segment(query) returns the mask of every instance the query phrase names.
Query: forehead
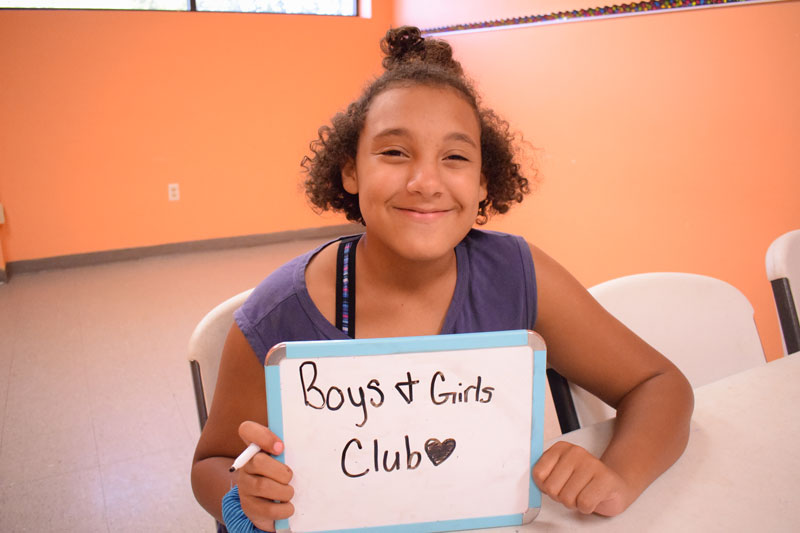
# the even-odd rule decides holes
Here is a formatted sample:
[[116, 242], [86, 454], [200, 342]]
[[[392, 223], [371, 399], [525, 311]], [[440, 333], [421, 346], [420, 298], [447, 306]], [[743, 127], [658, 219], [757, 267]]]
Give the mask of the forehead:
[[363, 130], [367, 135], [376, 134], [385, 129], [401, 127], [406, 129], [432, 131], [459, 131], [479, 138], [480, 126], [476, 111], [461, 93], [455, 89], [449, 87], [416, 85], [408, 87], [395, 87], [387, 89], [373, 98], [367, 113]]

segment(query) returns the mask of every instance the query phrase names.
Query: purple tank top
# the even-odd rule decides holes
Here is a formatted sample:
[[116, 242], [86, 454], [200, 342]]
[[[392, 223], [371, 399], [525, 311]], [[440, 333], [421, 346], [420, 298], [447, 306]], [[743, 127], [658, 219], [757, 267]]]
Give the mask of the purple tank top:
[[[533, 329], [535, 324], [537, 299], [534, 265], [528, 245], [521, 237], [497, 232], [472, 229], [456, 247], [457, 271], [456, 287], [442, 329], [441, 334], [527, 329]], [[348, 339], [346, 335], [327, 320], [311, 300], [305, 282], [305, 268], [312, 257], [331, 242], [327, 243], [290, 261], [276, 270], [258, 285], [242, 307], [235, 311], [234, 319], [262, 364], [269, 349], [281, 341]]]

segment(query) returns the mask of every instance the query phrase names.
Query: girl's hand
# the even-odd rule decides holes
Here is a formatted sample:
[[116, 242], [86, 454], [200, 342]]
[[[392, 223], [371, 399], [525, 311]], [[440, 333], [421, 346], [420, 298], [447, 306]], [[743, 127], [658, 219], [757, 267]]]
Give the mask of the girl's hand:
[[607, 516], [614, 516], [624, 511], [636, 496], [623, 478], [583, 448], [564, 441], [556, 443], [544, 452], [532, 471], [533, 480], [542, 492], [571, 509], [575, 509], [584, 514], [596, 513]]
[[263, 451], [254, 456], [239, 472], [238, 483], [240, 500], [243, 511], [257, 528], [267, 531], [274, 531], [274, 520], [287, 518], [294, 513], [294, 508], [290, 501], [295, 490], [288, 484], [292, 478], [292, 470], [269, 455], [279, 455], [283, 450], [283, 443], [266, 427], [253, 421], [244, 421], [239, 428], [239, 435], [245, 443], [256, 443]]

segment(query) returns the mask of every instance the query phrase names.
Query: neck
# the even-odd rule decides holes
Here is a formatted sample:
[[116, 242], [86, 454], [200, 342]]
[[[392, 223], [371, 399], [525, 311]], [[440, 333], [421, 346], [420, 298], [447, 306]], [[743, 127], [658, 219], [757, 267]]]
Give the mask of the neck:
[[416, 260], [401, 256], [378, 241], [370, 241], [366, 233], [357, 246], [358, 279], [365, 281], [369, 280], [370, 285], [383, 287], [387, 289], [409, 293], [427, 290], [431, 285], [435, 285], [456, 272], [457, 266], [455, 249], [441, 257], [429, 260]]

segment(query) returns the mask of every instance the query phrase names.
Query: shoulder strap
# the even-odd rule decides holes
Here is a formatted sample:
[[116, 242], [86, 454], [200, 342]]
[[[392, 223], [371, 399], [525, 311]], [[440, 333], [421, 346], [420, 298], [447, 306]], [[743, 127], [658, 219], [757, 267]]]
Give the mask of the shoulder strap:
[[356, 244], [361, 236], [355, 236], [340, 241], [337, 253], [336, 307], [336, 327], [350, 337], [355, 339], [355, 283], [356, 265], [355, 258]]

